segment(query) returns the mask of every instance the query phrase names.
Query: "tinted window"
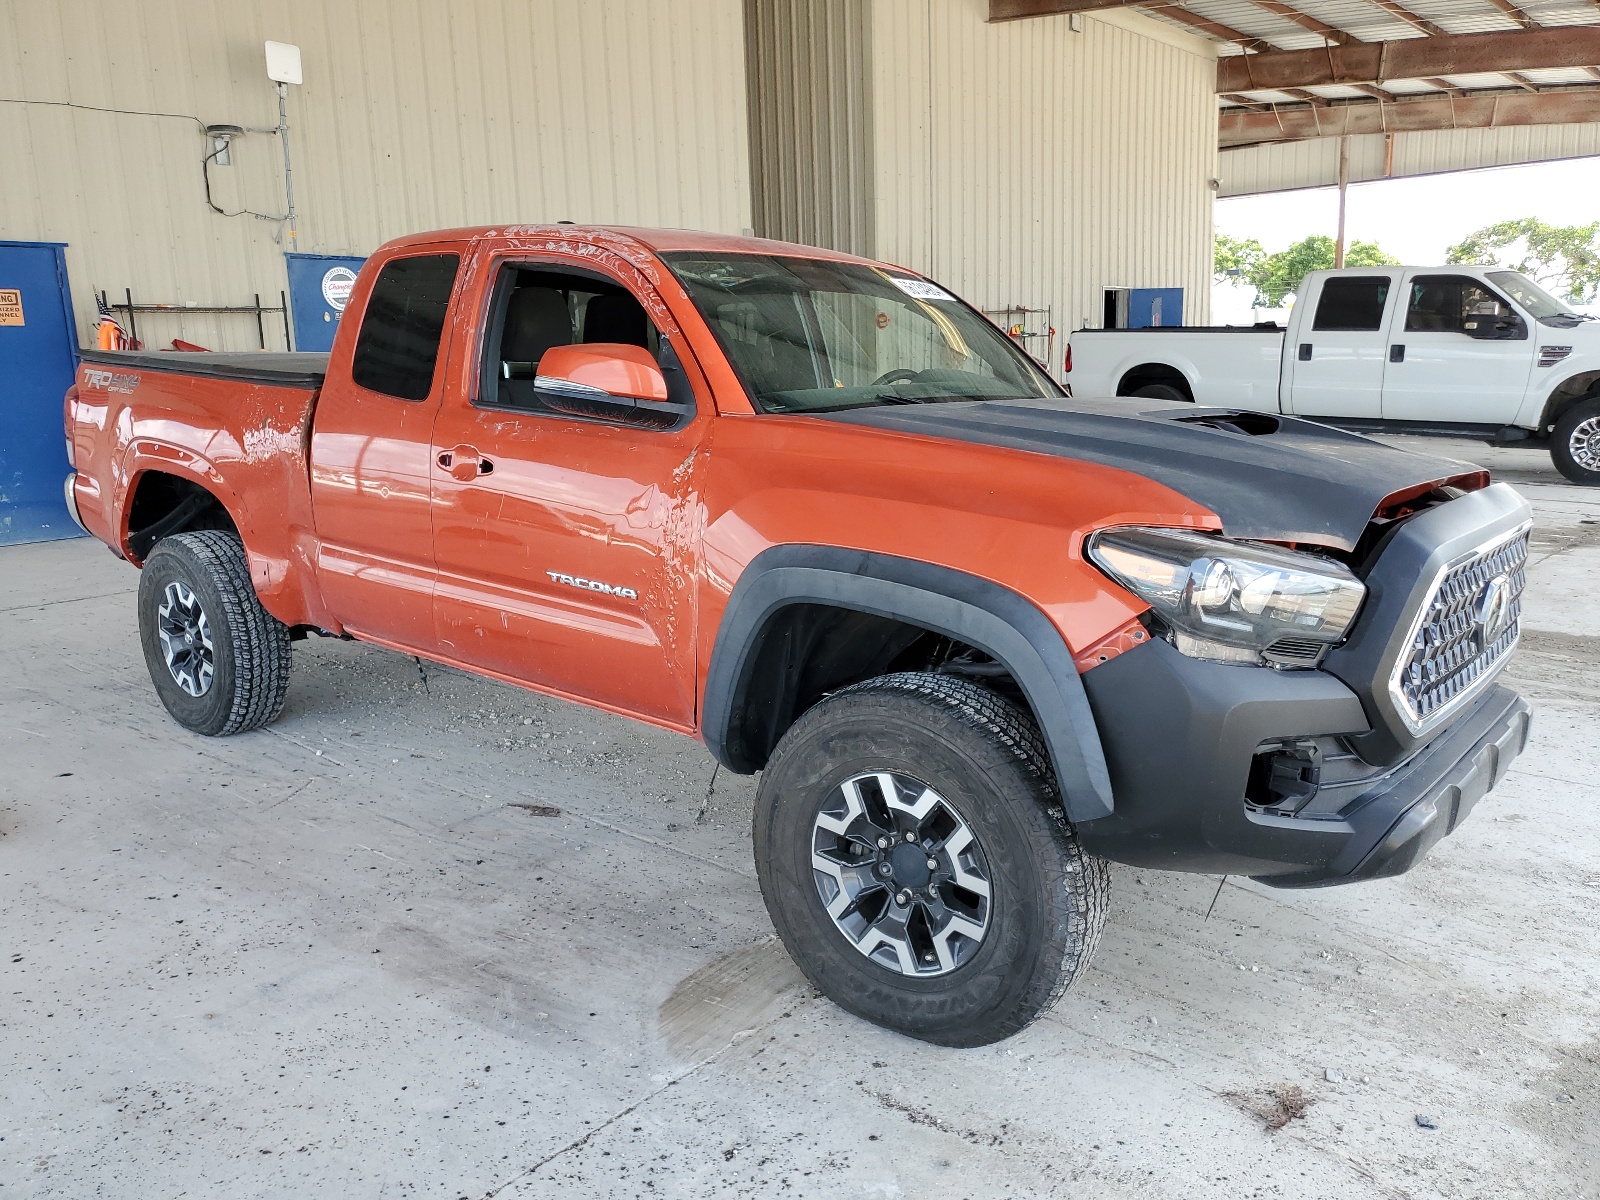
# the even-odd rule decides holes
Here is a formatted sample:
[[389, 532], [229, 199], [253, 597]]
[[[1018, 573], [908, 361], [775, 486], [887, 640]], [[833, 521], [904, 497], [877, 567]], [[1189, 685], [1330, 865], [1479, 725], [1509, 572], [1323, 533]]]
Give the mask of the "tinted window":
[[1493, 322], [1509, 318], [1513, 315], [1503, 300], [1469, 277], [1433, 275], [1415, 277], [1412, 282], [1405, 327], [1407, 331], [1472, 333], [1477, 331], [1481, 319]]
[[460, 259], [455, 254], [402, 258], [384, 265], [368, 301], [354, 354], [352, 377], [361, 387], [407, 400], [423, 400], [430, 393], [451, 291]]
[[1376, 331], [1382, 328], [1383, 315], [1391, 283], [1389, 277], [1330, 278], [1324, 281], [1313, 324], [1313, 330], [1350, 331]]

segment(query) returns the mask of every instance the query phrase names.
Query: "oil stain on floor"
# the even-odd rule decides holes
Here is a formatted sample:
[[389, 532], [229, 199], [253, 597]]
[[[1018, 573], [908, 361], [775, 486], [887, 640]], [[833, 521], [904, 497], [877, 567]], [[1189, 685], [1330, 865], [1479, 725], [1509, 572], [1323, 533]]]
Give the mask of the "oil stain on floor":
[[697, 1061], [720, 1049], [742, 1032], [753, 1030], [777, 1015], [808, 984], [776, 937], [768, 937], [723, 955], [685, 977], [658, 1008], [658, 1027], [671, 1055], [683, 1061]]

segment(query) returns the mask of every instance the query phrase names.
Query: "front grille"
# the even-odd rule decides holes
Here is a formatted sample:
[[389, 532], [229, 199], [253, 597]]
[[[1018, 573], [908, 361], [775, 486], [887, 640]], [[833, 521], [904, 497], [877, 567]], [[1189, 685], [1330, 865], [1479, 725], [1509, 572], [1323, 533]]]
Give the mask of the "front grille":
[[1397, 664], [1391, 686], [1414, 733], [1433, 722], [1475, 690], [1495, 670], [1516, 643], [1520, 634], [1520, 598], [1525, 586], [1529, 535], [1526, 527], [1483, 548], [1445, 570], [1420, 615], [1409, 645]]

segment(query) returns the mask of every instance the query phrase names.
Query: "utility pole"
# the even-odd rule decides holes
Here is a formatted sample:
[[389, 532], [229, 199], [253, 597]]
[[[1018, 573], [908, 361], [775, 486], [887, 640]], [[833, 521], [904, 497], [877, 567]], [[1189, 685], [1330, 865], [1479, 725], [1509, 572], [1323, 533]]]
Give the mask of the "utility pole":
[[[288, 240], [289, 250], [298, 250], [297, 240], [296, 215], [293, 190], [291, 162], [286, 111], [286, 83], [279, 81], [277, 85], [279, 115], [278, 130], [284, 159]], [[1341, 198], [1341, 223], [1340, 254], [1342, 259], [1343, 234], [1342, 201]]]
[[1334, 267], [1338, 269], [1345, 267], [1346, 247], [1346, 211], [1349, 176], [1349, 136], [1341, 136], [1339, 140], [1338, 179], [1338, 223]]

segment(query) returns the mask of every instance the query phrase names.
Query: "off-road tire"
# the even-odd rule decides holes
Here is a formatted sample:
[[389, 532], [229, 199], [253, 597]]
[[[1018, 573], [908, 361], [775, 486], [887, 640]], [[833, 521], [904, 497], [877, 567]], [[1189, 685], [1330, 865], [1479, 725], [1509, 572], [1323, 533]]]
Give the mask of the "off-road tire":
[[1192, 403], [1194, 399], [1180, 388], [1172, 384], [1160, 383], [1144, 384], [1130, 394], [1136, 398], [1146, 398], [1161, 399], [1170, 401]]
[[[1067, 822], [1043, 738], [1030, 717], [999, 694], [958, 677], [905, 672], [878, 678], [841, 690], [807, 710], [784, 736], [762, 774], [755, 810], [753, 851], [766, 908], [792, 958], [818, 989], [849, 1012], [917, 1039], [955, 1047], [989, 1044], [1018, 1032], [1055, 1003], [1088, 966], [1102, 930], [1108, 906], [1109, 878], [1105, 861], [1084, 851]], [[991, 881], [988, 931], [969, 961], [936, 978], [911, 977], [881, 965], [858, 950], [828, 915], [810, 862], [816, 816], [844, 781], [873, 770], [903, 773], [931, 787], [956, 809], [980, 842]]]
[[[221, 531], [195, 531], [165, 537], [153, 548], [144, 565], [138, 593], [139, 627], [144, 656], [159, 698], [172, 717], [188, 729], [209, 736], [224, 736], [256, 729], [274, 720], [282, 710], [291, 671], [290, 630], [262, 607], [253, 587], [245, 551], [237, 534]], [[196, 697], [180, 686], [166, 660], [160, 639], [159, 610], [170, 584], [176, 583], [192, 593], [205, 613], [213, 646], [214, 671], [203, 694]]]
[[1589, 466], [1579, 460], [1579, 455], [1594, 460], [1595, 450], [1575, 450], [1574, 441], [1587, 442], [1591, 447], [1595, 444], [1591, 440], [1600, 424], [1600, 395], [1594, 395], [1578, 401], [1566, 410], [1556, 422], [1550, 439], [1550, 453], [1555, 466], [1563, 476], [1574, 483], [1592, 486], [1600, 485], [1600, 470], [1591, 462]]

